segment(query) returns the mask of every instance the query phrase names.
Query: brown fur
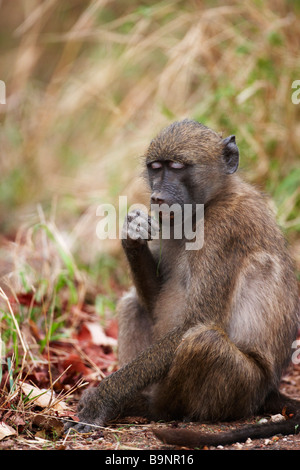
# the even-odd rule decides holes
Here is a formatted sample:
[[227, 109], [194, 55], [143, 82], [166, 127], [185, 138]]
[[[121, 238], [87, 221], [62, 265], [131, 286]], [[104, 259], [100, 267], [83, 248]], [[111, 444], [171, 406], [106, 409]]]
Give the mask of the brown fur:
[[[284, 240], [262, 195], [234, 174], [237, 165], [238, 153], [234, 137], [223, 139], [216, 133], [194, 121], [183, 121], [174, 124], [162, 131], [151, 143], [145, 157], [148, 166], [157, 161], [163, 162], [165, 172], [149, 172], [149, 181], [152, 190], [169, 203], [203, 203], [205, 207], [205, 220], [204, 247], [198, 251], [185, 251], [185, 240], [155, 240], [147, 242], [128, 239], [122, 242], [130, 266], [135, 288], [119, 302], [119, 353], [121, 369], [100, 383], [99, 388], [88, 392], [82, 401], [82, 421], [101, 424], [121, 414], [136, 413], [155, 419], [186, 419], [204, 421], [236, 419], [254, 414], [264, 407], [270, 394], [277, 393], [280, 378], [291, 357], [291, 346], [296, 334], [298, 318], [298, 292], [292, 264]], [[169, 161], [179, 161], [187, 166], [182, 170], [167, 170]]]

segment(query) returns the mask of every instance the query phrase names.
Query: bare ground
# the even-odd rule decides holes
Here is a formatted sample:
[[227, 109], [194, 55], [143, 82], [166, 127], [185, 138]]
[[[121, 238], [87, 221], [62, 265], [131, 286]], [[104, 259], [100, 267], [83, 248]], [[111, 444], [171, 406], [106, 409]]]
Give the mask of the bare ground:
[[[31, 433], [21, 434], [16, 437], [3, 439], [0, 443], [0, 450], [103, 450], [110, 451], [125, 450], [129, 451], [138, 450], [185, 450], [185, 448], [165, 445], [156, 438], [151, 430], [155, 427], [163, 427], [167, 426], [212, 432], [219, 432], [225, 430], [237, 428], [246, 424], [255, 423], [258, 417], [231, 423], [223, 423], [211, 425], [206, 424], [177, 422], [167, 423], [150, 423], [140, 418], [132, 417], [95, 432], [87, 434], [75, 434], [63, 435], [57, 439], [49, 438], [37, 429], [33, 429]], [[237, 443], [230, 445], [215, 447], [204, 447], [205, 450], [300, 450], [300, 434], [285, 436], [280, 435], [267, 439], [261, 439], [249, 440], [245, 443]], [[300, 397], [300, 364], [290, 368], [282, 381], [281, 391], [295, 398]]]

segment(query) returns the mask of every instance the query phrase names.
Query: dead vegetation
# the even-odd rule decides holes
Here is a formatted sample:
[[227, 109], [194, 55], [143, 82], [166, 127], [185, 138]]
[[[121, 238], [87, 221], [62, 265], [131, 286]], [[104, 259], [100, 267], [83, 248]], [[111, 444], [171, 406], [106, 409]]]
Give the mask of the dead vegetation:
[[[0, 287], [1, 382], [0, 421], [9, 434], [0, 442], [3, 448], [97, 447], [102, 448], [162, 448], [150, 431], [151, 424], [143, 423], [119, 429], [115, 426], [89, 437], [60, 436], [61, 417], [74, 416], [74, 404], [85, 382], [94, 383], [117, 368], [115, 303], [128, 282], [118, 240], [99, 240], [96, 235], [98, 205], [104, 202], [117, 203], [119, 195], [127, 195], [129, 204], [140, 201], [139, 188], [142, 183], [139, 157], [158, 130], [175, 119], [191, 117], [225, 134], [236, 134], [241, 153], [242, 169], [249, 179], [271, 195], [278, 220], [290, 243], [292, 254], [300, 271], [299, 211], [300, 203], [299, 168], [300, 144], [299, 105], [292, 104], [292, 82], [300, 78], [300, 28], [298, 3], [281, 0], [261, 2], [212, 2], [200, 1], [122, 2], [102, 0], [63, 2], [56, 0], [17, 0], [13, 2], [1, 2], [0, 77], [6, 84], [6, 105], [0, 105], [1, 184], [0, 189]], [[39, 388], [42, 397], [51, 399], [44, 408], [39, 405], [33, 391], [25, 393], [25, 384]], [[55, 411], [55, 404], [67, 403], [71, 409]], [[299, 382], [294, 378], [293, 392], [299, 392]], [[281, 446], [290, 445], [280, 439]]]

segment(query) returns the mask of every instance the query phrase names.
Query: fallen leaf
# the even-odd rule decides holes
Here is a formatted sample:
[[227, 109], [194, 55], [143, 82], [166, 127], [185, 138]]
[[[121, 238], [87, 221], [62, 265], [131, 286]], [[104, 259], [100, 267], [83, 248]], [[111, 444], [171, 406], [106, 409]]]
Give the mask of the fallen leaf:
[[30, 400], [34, 398], [34, 403], [42, 408], [45, 408], [51, 406], [52, 409], [59, 412], [67, 410], [67, 405], [61, 401], [56, 403], [55, 402], [55, 394], [50, 391], [51, 390], [40, 389], [32, 385], [25, 383], [21, 383], [20, 385], [23, 392]]
[[89, 374], [90, 370], [85, 366], [80, 356], [76, 354], [70, 354], [63, 362], [63, 366], [65, 369], [69, 367], [68, 372], [68, 374], [74, 374], [76, 373], [81, 374], [85, 376]]
[[12, 435], [16, 435], [17, 434], [15, 430], [11, 427], [6, 424], [7, 423], [1, 422], [0, 425], [0, 440], [4, 439], [4, 438]]
[[115, 319], [111, 319], [105, 329], [105, 332], [107, 336], [114, 338], [117, 340], [118, 338], [118, 321]]
[[11, 415], [10, 420], [14, 425], [19, 426], [24, 426], [26, 424], [24, 419], [20, 416], [17, 414], [12, 416]]
[[38, 438], [42, 438], [40, 439], [46, 440], [46, 432], [43, 428], [43, 430], [38, 431], [35, 433], [35, 437]]
[[113, 346], [117, 345], [117, 340], [114, 338], [106, 335], [103, 329], [99, 323], [95, 322], [86, 322], [83, 326], [89, 331], [92, 343], [96, 345], [109, 346]]
[[87, 342], [91, 341], [92, 337], [90, 330], [88, 328], [84, 322], [80, 327], [80, 328], [79, 332], [75, 335], [74, 335], [77, 340], [81, 342], [87, 341]]
[[95, 364], [104, 372], [109, 369], [116, 367], [117, 363], [117, 357], [115, 353], [110, 349], [108, 351], [104, 351], [102, 346], [98, 346], [91, 344], [84, 348], [85, 353], [94, 364]]
[[[57, 419], [59, 418], [43, 415], [39, 414], [34, 416], [32, 423], [40, 429], [45, 433], [49, 433], [53, 434], [54, 437], [59, 437], [63, 434], [64, 430], [64, 426], [61, 420]], [[47, 436], [41, 434], [37, 434], [38, 437], [42, 437], [44, 438]]]
[[30, 307], [31, 306], [38, 306], [40, 305], [39, 301], [38, 303], [34, 297], [34, 293], [30, 292], [27, 293], [18, 293], [17, 296], [18, 302], [22, 305]]

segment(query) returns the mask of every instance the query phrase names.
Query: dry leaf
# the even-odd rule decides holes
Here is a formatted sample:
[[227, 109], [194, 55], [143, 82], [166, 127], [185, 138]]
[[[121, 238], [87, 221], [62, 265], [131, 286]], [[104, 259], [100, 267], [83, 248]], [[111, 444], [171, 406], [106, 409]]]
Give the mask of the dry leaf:
[[[64, 425], [62, 421], [55, 417], [53, 417], [42, 415], [36, 415], [33, 419], [33, 424], [39, 428], [46, 433], [52, 433], [56, 435], [56, 436], [60, 436], [63, 434], [64, 430]], [[37, 437], [43, 437], [43, 435], [41, 434], [36, 434]], [[47, 437], [45, 433], [44, 438]]]
[[16, 435], [17, 434], [15, 430], [14, 429], [3, 422], [1, 422], [0, 425], [0, 440], [4, 439], [4, 438], [12, 435]]
[[85, 325], [88, 329], [91, 335], [92, 342], [96, 345], [109, 346], [113, 346], [117, 345], [117, 340], [114, 338], [107, 336], [104, 331], [100, 324], [95, 322], [86, 322]]
[[70, 354], [63, 362], [63, 366], [65, 369], [68, 368], [68, 373], [71, 374], [80, 374], [84, 376], [88, 376], [90, 372], [90, 369], [89, 369], [85, 366], [81, 357], [77, 354]]
[[108, 323], [104, 330], [106, 335], [113, 338], [117, 340], [118, 338], [118, 321], [115, 319], [111, 319]]
[[[68, 408], [66, 404], [61, 401], [56, 403], [55, 402], [55, 394], [50, 391], [51, 390], [40, 389], [32, 385], [25, 383], [20, 383], [22, 390], [29, 399], [34, 399], [34, 403], [42, 408], [45, 408], [51, 406], [52, 409], [59, 412], [64, 411]], [[51, 401], [52, 398], [52, 403]]]

